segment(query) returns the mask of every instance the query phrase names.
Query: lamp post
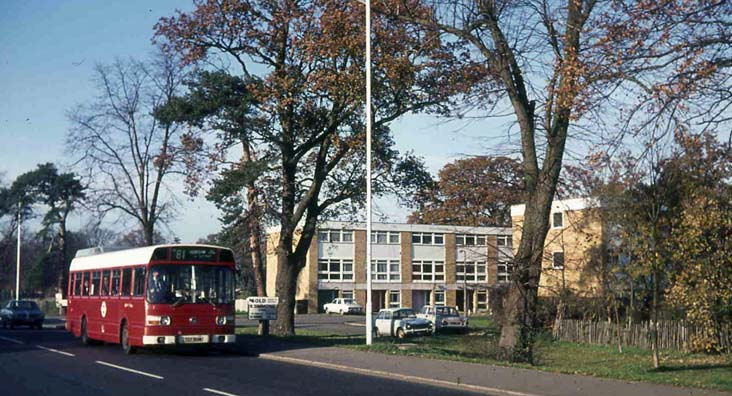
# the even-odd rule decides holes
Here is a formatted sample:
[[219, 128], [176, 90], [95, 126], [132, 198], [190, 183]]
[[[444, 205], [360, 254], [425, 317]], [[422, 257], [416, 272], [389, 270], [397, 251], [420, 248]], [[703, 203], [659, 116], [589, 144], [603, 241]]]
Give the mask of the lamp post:
[[16, 269], [16, 284], [15, 299], [18, 300], [20, 299], [19, 295], [20, 281], [20, 271], [21, 249], [21, 223], [22, 217], [21, 210], [22, 206], [19, 202], [18, 213], [18, 218], [17, 241], [17, 246]]
[[372, 273], [371, 269], [372, 245], [372, 202], [371, 198], [372, 188], [372, 182], [371, 178], [372, 170], [371, 158], [372, 142], [372, 136], [371, 132], [372, 126], [371, 101], [371, 27], [370, 0], [360, 0], [365, 6], [365, 17], [366, 75], [366, 101], [365, 105], [366, 109], [365, 113], [366, 119], [366, 203], [367, 210], [366, 229], [367, 238], [366, 255], [366, 273], [367, 291], [366, 314], [366, 345], [371, 345], [373, 340], [372, 333], [373, 329], [372, 312]]

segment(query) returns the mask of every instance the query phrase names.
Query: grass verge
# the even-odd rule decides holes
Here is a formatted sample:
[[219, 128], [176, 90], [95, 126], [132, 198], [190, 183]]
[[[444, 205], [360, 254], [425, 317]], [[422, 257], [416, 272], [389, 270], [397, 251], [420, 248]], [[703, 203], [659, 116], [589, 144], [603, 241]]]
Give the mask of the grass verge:
[[[288, 341], [317, 345], [347, 348], [381, 353], [416, 356], [420, 357], [535, 369], [551, 372], [588, 375], [608, 378], [728, 391], [732, 391], [732, 355], [712, 355], [688, 353], [676, 351], [661, 351], [662, 367], [653, 370], [651, 351], [625, 346], [621, 354], [614, 346], [598, 346], [556, 341], [541, 336], [536, 345], [537, 365], [514, 364], [498, 358], [497, 348], [498, 330], [488, 318], [476, 317], [470, 319], [471, 329], [467, 334], [454, 333], [438, 334], [433, 336], [409, 338], [403, 341], [390, 338], [375, 338], [372, 346], [365, 346], [365, 335], [347, 336], [302, 329], [293, 337], [281, 338]], [[240, 334], [256, 334], [256, 327], [238, 328]]]

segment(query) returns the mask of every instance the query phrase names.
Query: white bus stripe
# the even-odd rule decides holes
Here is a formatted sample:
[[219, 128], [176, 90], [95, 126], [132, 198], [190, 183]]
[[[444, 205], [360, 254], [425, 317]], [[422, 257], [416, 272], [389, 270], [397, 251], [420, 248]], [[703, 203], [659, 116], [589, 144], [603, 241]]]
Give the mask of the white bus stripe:
[[75, 355], [71, 353], [54, 349], [46, 347], [40, 345], [36, 345], [37, 348], [48, 351], [56, 353], [67, 356], [74, 357]]
[[19, 344], [26, 344], [22, 341], [10, 338], [4, 337], [0, 337], [0, 339], [14, 343]]
[[238, 395], [221, 391], [209, 388], [203, 388], [203, 390], [209, 392], [225, 396], [238, 396]]
[[129, 368], [101, 361], [96, 361], [96, 363], [110, 367], [129, 372], [157, 379], [163, 379], [164, 377]]

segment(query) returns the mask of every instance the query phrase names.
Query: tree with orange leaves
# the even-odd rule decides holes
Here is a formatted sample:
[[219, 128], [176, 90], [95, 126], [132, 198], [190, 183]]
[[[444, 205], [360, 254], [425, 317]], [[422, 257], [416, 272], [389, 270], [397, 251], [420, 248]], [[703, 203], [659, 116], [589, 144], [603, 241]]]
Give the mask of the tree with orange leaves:
[[[274, 334], [294, 334], [294, 308], [297, 277], [302, 269], [319, 219], [347, 205], [362, 206], [365, 196], [364, 159], [365, 131], [363, 115], [365, 78], [364, 7], [357, 1], [327, 0], [300, 1], [288, 0], [197, 0], [193, 11], [161, 19], [156, 26], [156, 36], [168, 50], [181, 54], [186, 62], [233, 60], [245, 80], [250, 81], [248, 88], [258, 112], [267, 123], [251, 128], [247, 143], [258, 159], [260, 170], [257, 178], [260, 189], [275, 199], [271, 207], [279, 227], [276, 246], [277, 266], [276, 293], [280, 299]], [[481, 65], [458, 67], [461, 53], [430, 30], [406, 25], [391, 17], [377, 15], [372, 21], [373, 47], [373, 102], [375, 193], [408, 190], [429, 179], [419, 160], [410, 155], [401, 156], [394, 150], [388, 124], [405, 113], [418, 111], [449, 112], [450, 98], [470, 90], [472, 83], [485, 70]], [[382, 6], [396, 5], [395, 1], [384, 0]]]

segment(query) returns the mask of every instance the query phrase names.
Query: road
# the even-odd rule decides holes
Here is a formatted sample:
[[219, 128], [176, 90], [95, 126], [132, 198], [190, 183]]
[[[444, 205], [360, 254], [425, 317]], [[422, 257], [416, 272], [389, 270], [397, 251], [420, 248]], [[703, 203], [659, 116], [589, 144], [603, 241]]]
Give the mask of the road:
[[104, 345], [84, 346], [64, 330], [54, 329], [33, 330], [19, 329], [0, 329], [0, 387], [5, 395], [130, 395], [258, 395], [339, 395], [407, 394], [420, 395], [450, 395], [471, 393], [455, 390], [333, 370], [297, 365], [250, 356], [244, 350], [248, 345], [240, 343], [230, 350], [212, 352], [207, 355], [171, 351], [145, 350], [135, 355], [124, 355], [118, 345]]
[[[295, 325], [296, 329], [312, 330], [340, 335], [365, 335], [365, 315], [342, 315], [310, 314], [300, 314], [295, 316]], [[237, 327], [256, 327], [258, 321], [248, 320], [246, 315], [236, 315], [236, 321]]]

